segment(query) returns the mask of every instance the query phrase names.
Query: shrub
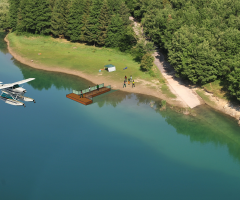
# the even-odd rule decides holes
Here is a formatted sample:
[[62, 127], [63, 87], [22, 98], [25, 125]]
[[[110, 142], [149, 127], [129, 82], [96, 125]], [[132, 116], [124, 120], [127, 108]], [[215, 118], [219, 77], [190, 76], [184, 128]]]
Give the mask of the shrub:
[[[148, 53], [146, 53], [142, 58], [140, 67], [142, 71], [150, 71], [153, 65], [153, 63], [154, 59], [152, 55]], [[151, 73], [153, 73], [152, 71]]]

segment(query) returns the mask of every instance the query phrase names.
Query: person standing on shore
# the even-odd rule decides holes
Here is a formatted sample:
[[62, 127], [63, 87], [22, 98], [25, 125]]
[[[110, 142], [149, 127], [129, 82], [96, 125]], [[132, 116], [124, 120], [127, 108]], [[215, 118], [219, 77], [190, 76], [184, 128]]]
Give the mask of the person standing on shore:
[[130, 81], [132, 82], [132, 74], [130, 77]]
[[99, 92], [99, 85], [97, 83], [97, 89]]
[[126, 88], [126, 81], [124, 79], [123, 89], [125, 85]]
[[135, 83], [133, 79], [132, 85], [132, 89], [134, 85], [135, 88]]
[[80, 92], [80, 98], [83, 98], [82, 89]]
[[89, 87], [89, 93], [91, 90], [90, 85]]
[[130, 79], [128, 79], [128, 85], [130, 85]]
[[127, 76], [125, 74], [125, 81], [127, 81]]

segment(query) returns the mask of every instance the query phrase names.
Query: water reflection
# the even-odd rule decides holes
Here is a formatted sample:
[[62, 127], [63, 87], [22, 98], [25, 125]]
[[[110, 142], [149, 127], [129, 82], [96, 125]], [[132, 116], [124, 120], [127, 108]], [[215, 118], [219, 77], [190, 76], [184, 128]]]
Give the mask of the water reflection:
[[54, 86], [58, 89], [69, 89], [80, 90], [84, 88], [87, 88], [93, 84], [91, 82], [73, 75], [68, 75], [61, 73], [45, 71], [32, 68], [21, 63], [16, 60], [14, 60], [14, 64], [19, 67], [25, 79], [30, 77], [34, 77], [36, 79], [33, 81], [28, 83], [35, 89], [40, 90], [44, 89], [47, 90]]
[[[161, 100], [157, 98], [146, 95], [138, 94], [133, 95], [137, 101], [137, 105], [151, 105], [155, 111], [165, 118], [165, 121], [176, 129], [177, 133], [189, 136], [191, 142], [199, 142], [203, 144], [208, 143], [212, 143], [215, 145], [227, 145], [230, 154], [240, 162], [240, 128], [233, 119], [218, 112], [206, 106], [200, 106], [195, 109], [196, 116], [186, 115], [175, 111], [168, 106], [166, 110], [162, 110], [160, 104]], [[45, 89], [47, 90], [54, 86], [58, 89], [80, 90], [94, 84], [87, 80], [71, 75], [66, 75], [62, 73], [51, 72], [35, 69], [22, 64], [15, 60], [14, 63], [22, 72], [24, 78], [35, 77], [36, 80], [28, 83], [34, 88], [40, 90]], [[106, 105], [110, 105], [115, 107], [124, 100], [133, 98], [131, 94], [123, 91], [113, 91], [96, 97], [92, 100], [100, 107]]]
[[199, 142], [203, 144], [211, 143], [217, 146], [227, 146], [229, 152], [234, 158], [240, 162], [240, 128], [234, 119], [210, 108], [209, 106], [203, 105], [196, 108], [195, 109], [196, 116], [186, 115], [174, 111], [168, 107], [166, 110], [161, 110], [157, 102], [155, 105], [155, 109], [157, 113], [161, 114], [161, 116], [165, 118], [165, 121], [176, 129], [177, 133], [184, 135], [189, 136], [191, 142]]
[[7, 46], [6, 42], [3, 40], [7, 34], [6, 32], [1, 32], [0, 30], [0, 51], [5, 54], [8, 53]]

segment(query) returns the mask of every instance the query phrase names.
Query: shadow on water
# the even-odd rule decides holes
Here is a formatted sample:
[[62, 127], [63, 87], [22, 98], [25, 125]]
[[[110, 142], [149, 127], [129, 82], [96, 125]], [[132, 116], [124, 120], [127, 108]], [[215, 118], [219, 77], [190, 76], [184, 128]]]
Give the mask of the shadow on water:
[[6, 42], [3, 40], [7, 34], [6, 32], [1, 32], [0, 30], [0, 51], [5, 54], [8, 53], [7, 46]]
[[72, 75], [67, 75], [63, 73], [45, 71], [43, 70], [35, 69], [25, 65], [14, 59], [14, 63], [21, 71], [25, 79], [32, 77], [36, 78], [35, 79], [34, 81], [28, 83], [35, 89], [40, 90], [40, 91], [44, 89], [47, 90], [54, 86], [58, 89], [81, 90], [93, 85], [91, 82], [85, 79]]
[[217, 111], [214, 110], [208, 106], [204, 105], [198, 107], [194, 109], [196, 113], [195, 117], [188, 115], [184, 115], [180, 113], [173, 111], [169, 108], [165, 110], [160, 110], [158, 105], [155, 109], [161, 116], [165, 118], [165, 121], [176, 129], [177, 133], [188, 136], [191, 142], [199, 142], [202, 144], [212, 143], [216, 146], [227, 146], [230, 155], [232, 155], [234, 159], [238, 160], [240, 163], [240, 128], [234, 119]]

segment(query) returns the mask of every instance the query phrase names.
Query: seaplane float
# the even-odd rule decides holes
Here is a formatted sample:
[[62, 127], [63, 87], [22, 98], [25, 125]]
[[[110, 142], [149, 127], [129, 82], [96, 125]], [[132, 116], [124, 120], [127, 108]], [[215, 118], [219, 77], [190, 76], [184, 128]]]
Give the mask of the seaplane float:
[[1, 93], [0, 100], [6, 101], [4, 102], [11, 105], [20, 106], [24, 106], [25, 108], [25, 104], [22, 102], [20, 101], [33, 102], [35, 103], [35, 100], [31, 98], [27, 97], [26, 97], [23, 95], [27, 92], [25, 88], [18, 86], [25, 83], [26, 83], [35, 79], [36, 78], [29, 78], [27, 79], [13, 83], [7, 84], [2, 84], [2, 82], [0, 82], [0, 89]]

